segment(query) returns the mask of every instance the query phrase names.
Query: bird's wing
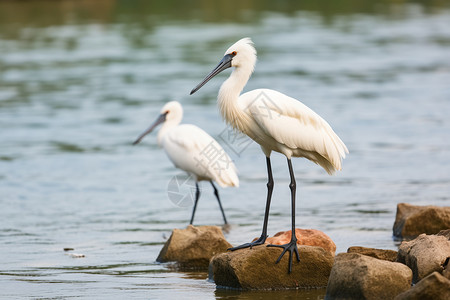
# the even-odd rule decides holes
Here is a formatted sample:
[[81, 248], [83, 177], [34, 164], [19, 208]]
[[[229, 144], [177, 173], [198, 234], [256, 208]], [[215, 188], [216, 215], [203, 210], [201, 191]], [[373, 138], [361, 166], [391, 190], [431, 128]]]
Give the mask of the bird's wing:
[[295, 99], [273, 90], [261, 89], [244, 94], [246, 108], [260, 129], [279, 143], [283, 144], [292, 149], [298, 149], [316, 152], [328, 160], [338, 169], [340, 169], [342, 159], [348, 151], [345, 145], [334, 132], [328, 123], [315, 112], [299, 101]]
[[197, 176], [199, 179], [211, 179], [215, 181], [222, 187], [229, 186], [238, 186], [239, 184], [236, 168], [231, 159], [218, 142], [207, 133], [195, 125], [183, 124], [174, 128], [167, 133], [164, 142], [164, 148], [169, 157], [177, 167]]

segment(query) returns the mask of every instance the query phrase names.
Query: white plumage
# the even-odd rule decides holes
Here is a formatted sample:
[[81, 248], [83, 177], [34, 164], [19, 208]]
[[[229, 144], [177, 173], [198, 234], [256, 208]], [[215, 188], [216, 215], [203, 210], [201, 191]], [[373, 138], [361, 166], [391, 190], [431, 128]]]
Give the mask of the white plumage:
[[[247, 135], [259, 144], [266, 157], [268, 173], [268, 191], [262, 235], [258, 240], [230, 249], [234, 250], [259, 245], [265, 242], [267, 234], [267, 224], [273, 185], [270, 157], [272, 151], [284, 154], [287, 159], [291, 180], [290, 184], [292, 207], [292, 233], [295, 232], [295, 200], [296, 184], [291, 161], [291, 157], [304, 157], [324, 168], [330, 175], [342, 168], [342, 160], [348, 152], [347, 147], [332, 129], [328, 123], [315, 112], [299, 101], [274, 90], [266, 89], [256, 89], [240, 95], [254, 69], [256, 61], [256, 51], [253, 46], [253, 42], [248, 38], [244, 38], [232, 45], [225, 53], [224, 57], [205, 79], [191, 91], [192, 95], [212, 78], [227, 68], [234, 67], [233, 72], [220, 88], [218, 96], [218, 103], [220, 112], [224, 120], [231, 126]], [[286, 251], [290, 252], [289, 267], [289, 273], [292, 268], [292, 253], [296, 254], [298, 261], [299, 258], [295, 234], [292, 234], [292, 241], [285, 245], [279, 246], [284, 249], [277, 261], [278, 264]]]
[[[222, 187], [239, 186], [239, 182], [235, 167], [231, 159], [215, 139], [197, 126], [189, 124], [184, 124], [175, 126], [166, 132], [161, 139], [160, 145], [164, 150], [169, 158], [177, 168], [182, 169], [196, 178], [196, 181], [208, 180], [212, 180], [216, 182]], [[202, 153], [209, 148], [217, 153], [218, 159], [211, 163], [207, 157], [207, 153]]]
[[316, 113], [298, 100], [271, 89], [256, 89], [240, 95], [241, 92], [253, 71], [256, 60], [256, 52], [250, 39], [245, 38], [238, 41], [227, 50], [225, 55], [236, 53], [231, 59], [231, 67], [235, 67], [234, 71], [226, 81], [221, 86], [218, 97], [219, 108], [223, 118], [235, 128], [246, 134], [260, 145], [266, 156], [270, 156], [271, 151], [283, 153], [287, 158], [296, 157], [305, 157], [322, 166], [329, 174], [333, 174], [335, 170], [341, 170], [341, 161], [348, 151], [345, 145], [334, 132], [327, 122]]
[[[220, 199], [217, 191], [212, 181], [216, 182], [222, 187], [239, 186], [239, 181], [234, 163], [217, 141], [204, 131], [195, 125], [187, 124], [180, 124], [183, 114], [183, 110], [181, 104], [175, 101], [170, 101], [162, 109], [159, 117], [133, 144], [138, 143], [159, 124], [163, 123], [158, 133], [158, 143], [164, 150], [169, 158], [177, 168], [183, 170], [195, 178], [196, 182], [205, 180], [210, 181], [213, 187], [220, 206], [221, 206]], [[197, 190], [197, 194], [191, 221], [192, 224], [199, 195], [198, 185], [196, 184]], [[224, 213], [223, 214], [225, 223], [227, 223]]]

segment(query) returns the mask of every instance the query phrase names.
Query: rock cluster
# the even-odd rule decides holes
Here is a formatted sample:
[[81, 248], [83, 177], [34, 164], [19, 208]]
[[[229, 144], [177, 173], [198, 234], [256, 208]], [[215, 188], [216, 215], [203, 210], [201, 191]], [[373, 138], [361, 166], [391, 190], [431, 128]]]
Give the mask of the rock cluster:
[[[423, 234], [411, 241], [406, 241], [401, 244], [395, 258], [395, 251], [360, 247], [350, 247], [347, 254], [338, 254], [331, 272], [326, 294], [326, 298], [331, 299], [395, 299], [438, 299], [449, 299], [450, 288], [450, 230], [446, 230], [434, 235]], [[410, 283], [417, 283], [411, 288]], [[409, 272], [409, 277], [403, 272]], [[407, 285], [405, 280], [410, 280]]]
[[[394, 234], [405, 237], [417, 236], [412, 240], [402, 242], [398, 251], [353, 246], [348, 249], [347, 253], [340, 253], [335, 258], [336, 245], [325, 233], [312, 229], [296, 229], [297, 242], [300, 258], [300, 262], [293, 258], [292, 273], [288, 273], [289, 252], [285, 254], [279, 263], [274, 264], [283, 250], [262, 245], [231, 252], [226, 250], [232, 246], [226, 241], [220, 228], [213, 226], [188, 227], [181, 230], [175, 229], [158, 256], [157, 262], [176, 261], [179, 267], [204, 268], [209, 267], [209, 278], [214, 280], [217, 286], [247, 290], [255, 290], [326, 287], [326, 299], [450, 299], [450, 207], [416, 206], [399, 203], [394, 228]], [[291, 238], [291, 230], [268, 237], [266, 243], [282, 245], [289, 242]]]
[[[331, 272], [326, 293], [326, 299], [394, 299], [398, 300], [409, 299], [450, 299], [450, 230], [446, 230], [434, 235], [422, 234], [412, 241], [406, 241], [401, 244], [398, 252], [387, 250], [359, 247], [350, 247], [347, 254], [338, 254]], [[411, 283], [415, 283], [414, 287], [410, 288]]]
[[190, 225], [185, 229], [174, 229], [171, 235], [160, 252], [157, 261], [160, 262], [176, 262], [178, 267], [185, 268], [197, 268], [204, 269], [208, 268], [210, 260], [214, 255], [227, 251], [232, 245], [226, 241], [221, 229], [216, 226], [201, 226], [195, 227]]

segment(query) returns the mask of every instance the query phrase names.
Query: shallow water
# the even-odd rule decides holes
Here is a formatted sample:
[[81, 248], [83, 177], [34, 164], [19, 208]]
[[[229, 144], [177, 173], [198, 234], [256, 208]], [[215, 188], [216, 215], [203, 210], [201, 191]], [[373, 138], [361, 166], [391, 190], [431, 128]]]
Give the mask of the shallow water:
[[[215, 4], [169, 1], [165, 3], [105, 1], [4, 1], [0, 3], [0, 220], [0, 297], [5, 298], [127, 298], [170, 299], [175, 297], [206, 299], [322, 298], [325, 290], [272, 292], [268, 293], [221, 290], [206, 280], [206, 273], [180, 271], [154, 261], [172, 229], [186, 227], [192, 207], [175, 205], [168, 197], [168, 184], [173, 177], [182, 173], [174, 168], [157, 145], [155, 134], [146, 138], [141, 145], [133, 147], [131, 143], [154, 119], [165, 102], [176, 99], [184, 105], [184, 121], [204, 128], [222, 143], [240, 170], [240, 188], [219, 189], [230, 226], [226, 236], [232, 244], [240, 244], [260, 235], [265, 202], [266, 169], [264, 156], [254, 143], [239, 145], [226, 138], [227, 128], [218, 113], [215, 100], [219, 86], [228, 74], [219, 75], [193, 96], [188, 93], [217, 63], [230, 44], [244, 36], [251, 36], [258, 51], [258, 65], [245, 90], [262, 87], [273, 88], [301, 100], [329, 122], [350, 149], [343, 171], [330, 178], [319, 166], [302, 159], [293, 160], [298, 185], [297, 227], [321, 229], [335, 241], [340, 253], [352, 245], [396, 249], [392, 228], [397, 203], [450, 205], [450, 120], [450, 7], [419, 2], [403, 5], [363, 1], [356, 7], [352, 1], [343, 1], [339, 7], [320, 5], [316, 1], [297, 3], [245, 2], [233, 6], [226, 0]], [[285, 159], [278, 154], [273, 154], [275, 186], [269, 226], [270, 235], [290, 228], [289, 178]], [[209, 185], [204, 183], [195, 224], [221, 224], [221, 216]], [[72, 253], [85, 254], [83, 258], [73, 258]], [[75, 248], [70, 252], [63, 252], [64, 247]]]

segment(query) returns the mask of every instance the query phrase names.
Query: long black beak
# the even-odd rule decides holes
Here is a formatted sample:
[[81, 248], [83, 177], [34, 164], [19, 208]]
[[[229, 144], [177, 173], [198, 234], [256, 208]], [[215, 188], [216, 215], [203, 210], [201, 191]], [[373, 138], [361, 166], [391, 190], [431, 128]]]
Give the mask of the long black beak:
[[191, 95], [201, 88], [204, 85], [211, 79], [218, 74], [224, 70], [231, 67], [231, 63], [232, 59], [234, 56], [231, 54], [226, 54], [222, 59], [216, 67], [206, 76], [204, 80], [193, 89], [190, 93], [190, 95]]
[[135, 145], [139, 143], [146, 135], [153, 131], [154, 128], [160, 124], [166, 121], [166, 117], [167, 113], [164, 113], [160, 115], [151, 126], [138, 137], [133, 143], [133, 145]]

